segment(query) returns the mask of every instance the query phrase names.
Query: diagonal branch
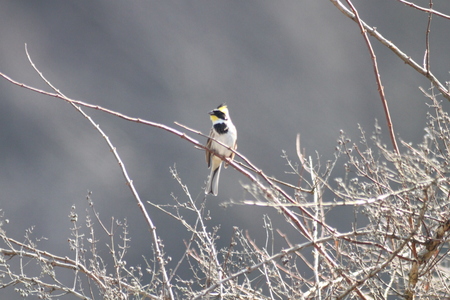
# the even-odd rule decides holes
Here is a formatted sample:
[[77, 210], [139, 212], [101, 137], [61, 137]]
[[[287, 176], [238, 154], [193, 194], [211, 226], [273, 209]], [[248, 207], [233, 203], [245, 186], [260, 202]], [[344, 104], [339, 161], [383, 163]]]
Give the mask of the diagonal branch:
[[362, 21], [359, 16], [358, 12], [350, 0], [346, 0], [354, 14], [369, 51], [373, 64], [373, 68], [375, 75], [379, 93], [382, 103], [385, 114], [386, 119], [391, 140], [394, 150], [398, 154], [400, 153], [396, 139], [392, 121], [387, 101], [385, 96], [384, 89], [382, 84], [377, 62], [376, 56], [374, 52], [373, 48], [367, 34], [367, 31], [363, 25]]
[[450, 16], [435, 10], [431, 7], [429, 8], [425, 8], [411, 2], [403, 0], [397, 0], [400, 2], [406, 5], [414, 8], [421, 11], [426, 12], [430, 14], [433, 14], [440, 17], [450, 20]]
[[[442, 83], [430, 72], [429, 72], [419, 64], [415, 61], [408, 55], [400, 50], [395, 44], [388, 40], [382, 35], [375, 30], [377, 28], [371, 27], [361, 20], [361, 24], [368, 33], [375, 38], [390, 50], [408, 65], [410, 66], [420, 74], [427, 78], [432, 84], [434, 86], [439, 90], [443, 97], [450, 101], [450, 93]], [[338, 0], [330, 0], [341, 12], [354, 21], [358, 22], [357, 18], [354, 13], [347, 8]]]
[[[266, 180], [269, 186], [267, 186], [260, 182], [257, 177], [235, 162], [221, 155], [214, 154], [227, 162], [235, 169], [250, 179], [262, 192], [268, 201], [275, 203], [290, 221], [292, 225], [300, 231], [308, 240], [312, 240], [311, 234], [303, 222], [297, 216], [294, 212], [287, 207], [281, 205], [284, 199], [292, 203], [297, 203], [288, 193], [276, 185], [260, 170], [255, 168], [257, 174]], [[166, 125], [127, 116], [122, 114], [99, 106], [86, 103], [82, 101], [71, 99], [59, 93], [50, 93], [24, 84], [16, 81], [1, 73], [0, 76], [14, 84], [32, 91], [63, 100], [67, 102], [102, 111], [132, 122], [140, 123], [163, 129], [188, 141], [199, 148], [207, 150], [205, 146], [189, 136]], [[315, 221], [322, 226], [331, 234], [335, 234], [336, 230], [320, 220], [317, 220], [313, 214], [305, 208], [298, 206], [298, 209], [307, 217]], [[327, 251], [320, 244], [314, 243], [313, 245], [328, 262], [335, 266], [336, 263]], [[352, 279], [346, 278], [347, 282]], [[160, 262], [162, 265], [164, 262]]]
[[[94, 122], [92, 118], [88, 115], [78, 106], [73, 101], [68, 101], [74, 108], [86, 118], [101, 135], [105, 140], [114, 156], [120, 168], [128, 186], [137, 202], [139, 208], [143, 214], [151, 233], [154, 247], [157, 258], [163, 278], [164, 285], [164, 294], [168, 293], [169, 299], [175, 299], [172, 289], [169, 284], [169, 280], [165, 266], [165, 260], [162, 252], [160, 248], [159, 238], [156, 232], [156, 228], [141, 199], [130, 177], [129, 176], [125, 166], [118, 153], [116, 148], [112, 143], [109, 138], [100, 127], [99, 125]], [[30, 56], [26, 44], [25, 49], [28, 60], [34, 69], [44, 81], [49, 86], [55, 91], [57, 95], [63, 99], [69, 99], [49, 82], [35, 65]]]

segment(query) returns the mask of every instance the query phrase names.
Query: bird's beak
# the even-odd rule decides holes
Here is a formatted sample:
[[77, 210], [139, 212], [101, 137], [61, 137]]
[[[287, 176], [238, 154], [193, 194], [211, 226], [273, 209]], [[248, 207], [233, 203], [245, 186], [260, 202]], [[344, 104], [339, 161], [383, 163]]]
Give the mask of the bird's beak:
[[214, 111], [211, 111], [207, 113], [210, 115], [214, 115]]

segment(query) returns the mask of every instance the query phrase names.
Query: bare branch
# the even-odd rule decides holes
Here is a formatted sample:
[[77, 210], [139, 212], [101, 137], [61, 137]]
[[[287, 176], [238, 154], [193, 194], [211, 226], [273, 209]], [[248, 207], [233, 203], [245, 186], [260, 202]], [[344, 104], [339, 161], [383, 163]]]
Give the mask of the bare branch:
[[416, 9], [427, 13], [436, 15], [437, 16], [442, 17], [446, 19], [450, 20], [450, 16], [442, 13], [438, 11], [432, 9], [432, 7], [431, 5], [429, 9], [420, 6], [414, 3], [408, 1], [402, 0], [397, 0], [400, 2], [408, 6], [412, 7]]
[[352, 10], [358, 24], [367, 46], [372, 59], [373, 67], [379, 94], [381, 99], [390, 136], [392, 144], [394, 151], [398, 154], [400, 153], [396, 139], [392, 121], [387, 101], [385, 96], [384, 89], [383, 84], [382, 86], [381, 78], [378, 67], [377, 59], [369, 39], [367, 35], [367, 31], [363, 25], [362, 21], [359, 16], [358, 12], [350, 0], [346, 0]]
[[[439, 91], [446, 99], [450, 101], [450, 95], [445, 87], [431, 72], [427, 72], [427, 70], [421, 66], [409, 56], [398, 48], [396, 45], [377, 32], [375, 28], [368, 25], [362, 20], [361, 23], [366, 31], [394, 53], [403, 61], [410, 66], [420, 74], [426, 77]], [[355, 14], [348, 9], [338, 0], [330, 0], [338, 9], [348, 17], [357, 23], [358, 21]]]
[[156, 232], [156, 228], [141, 199], [130, 177], [129, 176], [125, 166], [118, 153], [116, 148], [112, 143], [109, 138], [100, 127], [100, 125], [95, 123], [92, 118], [88, 115], [70, 99], [63, 94], [50, 83], [38, 69], [33, 62], [28, 52], [27, 46], [25, 45], [26, 54], [30, 63], [35, 70], [44, 81], [48, 85], [56, 92], [55, 97], [65, 100], [71, 104], [77, 111], [83, 115], [105, 140], [107, 144], [114, 156], [131, 191], [136, 201], [139, 208], [144, 216], [151, 233], [153, 241], [153, 245], [156, 253], [165, 284], [164, 291], [168, 293], [170, 299], [174, 299], [173, 291], [168, 282], [168, 277], [165, 265], [165, 260], [160, 248], [158, 236]]

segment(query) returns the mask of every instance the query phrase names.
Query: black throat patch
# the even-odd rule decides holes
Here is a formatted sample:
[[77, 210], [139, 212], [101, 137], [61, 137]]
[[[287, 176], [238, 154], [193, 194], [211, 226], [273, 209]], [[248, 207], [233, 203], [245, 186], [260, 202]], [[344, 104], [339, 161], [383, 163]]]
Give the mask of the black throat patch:
[[214, 129], [215, 129], [217, 133], [222, 134], [227, 133], [228, 131], [228, 126], [224, 123], [218, 123], [214, 124]]

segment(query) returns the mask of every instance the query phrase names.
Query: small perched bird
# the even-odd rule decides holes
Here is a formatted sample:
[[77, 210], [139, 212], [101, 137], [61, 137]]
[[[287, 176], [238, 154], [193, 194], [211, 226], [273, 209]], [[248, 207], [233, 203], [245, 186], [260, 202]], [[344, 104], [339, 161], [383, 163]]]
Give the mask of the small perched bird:
[[[215, 109], [209, 112], [210, 118], [212, 122], [212, 126], [207, 143], [206, 147], [216, 153], [232, 159], [234, 158], [234, 153], [228, 149], [214, 141], [214, 139], [235, 150], [237, 146], [236, 142], [237, 138], [237, 131], [231, 120], [227, 106], [225, 104], [221, 104]], [[217, 197], [219, 177], [222, 164], [222, 160], [210, 151], [206, 151], [206, 159], [208, 166], [211, 170], [208, 183], [204, 194], [210, 193]], [[227, 167], [227, 163], [225, 163], [225, 168]]]

